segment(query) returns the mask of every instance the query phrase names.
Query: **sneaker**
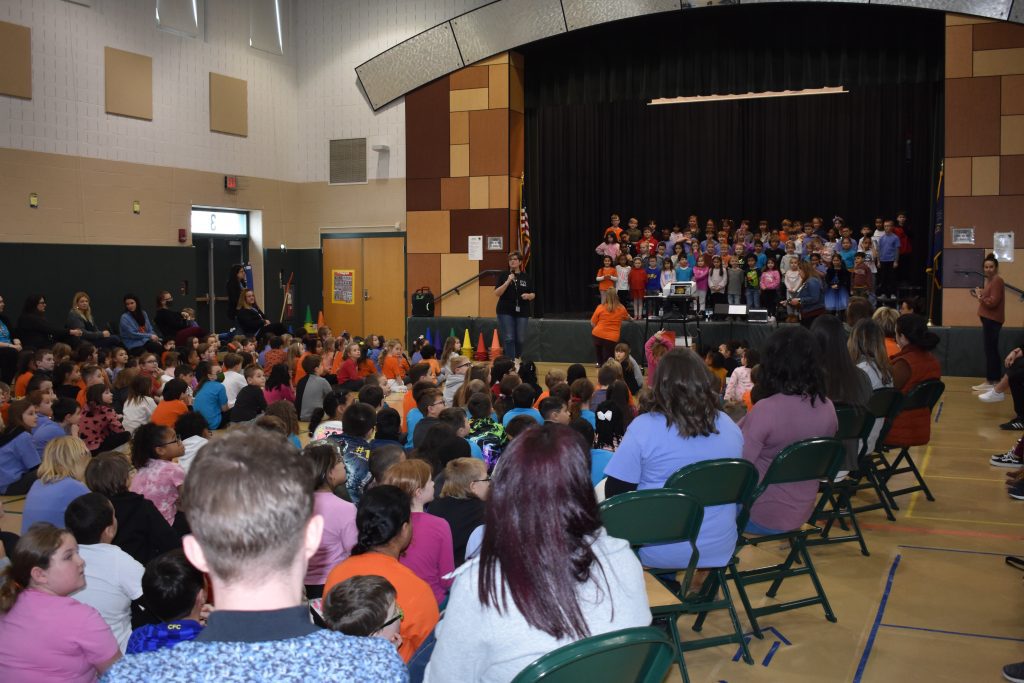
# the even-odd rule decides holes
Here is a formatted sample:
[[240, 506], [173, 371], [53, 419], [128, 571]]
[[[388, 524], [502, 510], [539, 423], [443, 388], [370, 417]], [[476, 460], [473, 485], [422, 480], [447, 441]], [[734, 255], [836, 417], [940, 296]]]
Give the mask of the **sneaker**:
[[[1024, 500], [1024, 482], [1018, 482], [1008, 487], [1008, 495], [1012, 498], [1018, 500]], [[1018, 680], [1024, 683], [1024, 663], [1014, 665], [1022, 668], [1017, 671], [1021, 674], [1016, 678], [1012, 678], [1006, 677], [1010, 680]]]
[[990, 461], [990, 465], [998, 467], [1020, 467], [1024, 464], [1024, 460], [1013, 453], [1013, 448], [1005, 453], [991, 456]]
[[971, 390], [978, 392], [985, 392], [993, 389], [995, 385], [991, 383], [987, 382], [983, 382], [983, 383], [973, 386]]
[[1010, 431], [1024, 431], [1024, 419], [1016, 415], [1013, 419], [1005, 423], [999, 425], [999, 429]]
[[999, 402], [1005, 400], [1005, 394], [991, 389], [978, 396], [979, 400], [983, 402]]

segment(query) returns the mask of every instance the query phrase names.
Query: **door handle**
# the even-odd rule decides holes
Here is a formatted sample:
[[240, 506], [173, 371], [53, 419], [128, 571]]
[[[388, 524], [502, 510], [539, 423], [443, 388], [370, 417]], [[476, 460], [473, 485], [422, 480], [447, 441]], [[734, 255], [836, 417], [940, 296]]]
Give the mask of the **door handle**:
[[368, 289], [363, 289], [363, 300], [365, 301], [369, 299]]

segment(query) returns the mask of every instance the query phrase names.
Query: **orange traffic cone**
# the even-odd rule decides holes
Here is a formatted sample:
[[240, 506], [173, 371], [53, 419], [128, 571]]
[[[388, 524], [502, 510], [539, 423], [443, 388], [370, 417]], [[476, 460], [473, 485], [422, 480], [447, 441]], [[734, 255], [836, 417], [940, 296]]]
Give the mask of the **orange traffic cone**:
[[497, 328], [493, 333], [492, 342], [489, 351], [489, 356], [492, 361], [503, 353], [503, 350], [500, 344]]
[[324, 314], [322, 310], [318, 313], [317, 324], [317, 328], [326, 326]]
[[473, 358], [478, 361], [484, 361], [488, 360], [488, 353], [486, 349], [482, 332], [479, 335], [477, 350]]

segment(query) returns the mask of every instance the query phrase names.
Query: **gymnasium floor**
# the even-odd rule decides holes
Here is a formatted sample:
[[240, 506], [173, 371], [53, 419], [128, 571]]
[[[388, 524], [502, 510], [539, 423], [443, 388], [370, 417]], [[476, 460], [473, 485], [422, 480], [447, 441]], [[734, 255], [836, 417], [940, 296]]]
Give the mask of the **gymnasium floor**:
[[[1024, 501], [1011, 500], [1004, 491], [1005, 469], [989, 467], [988, 456], [1011, 447], [1017, 433], [999, 431], [998, 424], [1010, 418], [1011, 403], [984, 404], [976, 400], [969, 388], [978, 378], [945, 378], [948, 387], [933, 427], [932, 445], [913, 454], [937, 500], [929, 503], [920, 493], [900, 498], [896, 522], [888, 522], [880, 510], [860, 516], [871, 555], [864, 558], [853, 543], [811, 548], [812, 556], [839, 623], [828, 623], [817, 606], [764, 617], [765, 640], [751, 640], [754, 667], [734, 658], [736, 648], [722, 647], [687, 654], [689, 677], [694, 682], [799, 681], [882, 682], [908, 680], [949, 681], [999, 681], [1003, 664], [1024, 660], [1024, 624], [1016, 615], [1024, 613], [1024, 574], [1004, 564], [1005, 554], [1024, 554], [1024, 518], [1020, 513]], [[744, 551], [740, 563], [763, 564], [782, 557], [781, 546]], [[806, 596], [810, 584], [805, 576], [784, 582], [780, 598]], [[9, 503], [0, 528], [16, 531], [21, 527], [20, 502]], [[727, 621], [719, 612], [704, 625], [707, 636], [726, 631]], [[672, 669], [667, 681], [679, 681], [678, 670]], [[752, 600], [769, 600], [760, 593], [751, 592]], [[541, 376], [551, 365], [539, 363]]]

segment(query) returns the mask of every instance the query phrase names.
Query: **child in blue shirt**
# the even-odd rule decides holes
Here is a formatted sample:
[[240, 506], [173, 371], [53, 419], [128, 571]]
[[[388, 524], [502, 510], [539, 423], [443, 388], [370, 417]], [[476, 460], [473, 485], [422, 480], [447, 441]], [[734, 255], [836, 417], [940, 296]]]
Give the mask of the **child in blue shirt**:
[[195, 639], [203, 629], [209, 609], [203, 574], [188, 561], [181, 549], [175, 549], [157, 557], [148, 563], [142, 578], [143, 600], [148, 612], [161, 623], [144, 625], [134, 630], [128, 640], [126, 654], [136, 654], [174, 647], [180, 643]]
[[682, 282], [693, 281], [693, 270], [689, 263], [689, 260], [685, 257], [681, 257], [677, 265], [675, 272], [675, 280], [678, 282]]

